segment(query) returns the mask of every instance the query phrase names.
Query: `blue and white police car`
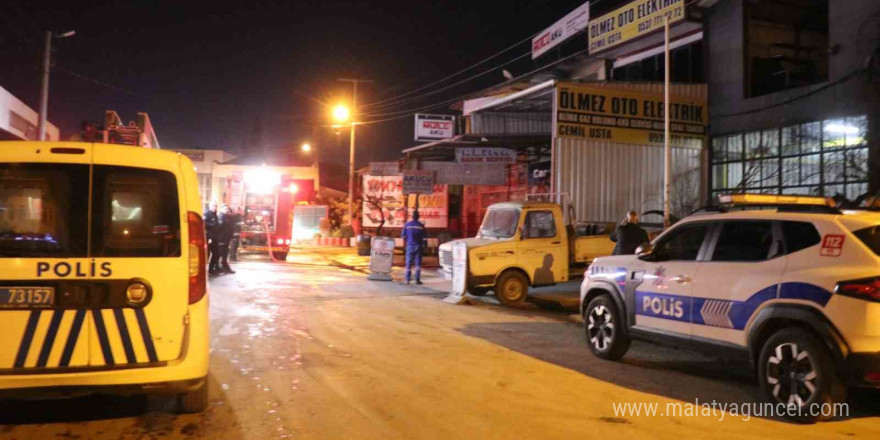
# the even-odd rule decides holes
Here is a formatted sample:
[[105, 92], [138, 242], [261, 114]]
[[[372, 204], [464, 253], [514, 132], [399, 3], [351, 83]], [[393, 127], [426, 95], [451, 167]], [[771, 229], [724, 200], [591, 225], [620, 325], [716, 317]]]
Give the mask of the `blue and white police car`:
[[[686, 217], [633, 255], [597, 258], [587, 270], [580, 294], [588, 346], [597, 357], [614, 360], [623, 356], [634, 339], [698, 348], [728, 359], [748, 361], [756, 374], [762, 390], [769, 402], [802, 408], [844, 401], [847, 386], [880, 387], [880, 212], [837, 210], [828, 198], [742, 194], [722, 198], [722, 208]], [[826, 418], [805, 410], [796, 413], [799, 420], [814, 421]]]

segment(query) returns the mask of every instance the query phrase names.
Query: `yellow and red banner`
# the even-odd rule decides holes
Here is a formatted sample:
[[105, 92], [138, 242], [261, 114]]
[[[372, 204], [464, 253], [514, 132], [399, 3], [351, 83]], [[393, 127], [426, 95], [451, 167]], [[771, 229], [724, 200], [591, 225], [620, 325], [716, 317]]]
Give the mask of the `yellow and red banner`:
[[[560, 83], [557, 87], [556, 135], [562, 137], [573, 137], [643, 145], [664, 145], [664, 104], [662, 95], [634, 92], [570, 83]], [[705, 99], [672, 96], [670, 100], [670, 122], [671, 146], [702, 148], [705, 139], [708, 117]]]
[[685, 0], [638, 0], [630, 3], [609, 13], [591, 20], [588, 25], [589, 45], [589, 54], [593, 55], [650, 34], [663, 28], [664, 15], [669, 14], [670, 25], [685, 19]]

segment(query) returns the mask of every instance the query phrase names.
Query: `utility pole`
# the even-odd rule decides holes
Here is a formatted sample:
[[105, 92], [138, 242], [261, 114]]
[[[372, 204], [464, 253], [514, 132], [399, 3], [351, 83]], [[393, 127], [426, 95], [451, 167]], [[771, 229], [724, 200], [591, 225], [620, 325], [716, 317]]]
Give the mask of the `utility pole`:
[[45, 44], [43, 57], [41, 90], [39, 108], [38, 131], [38, 141], [45, 141], [46, 131], [49, 85], [51, 56], [51, 45], [53, 36], [51, 31], [45, 31]]
[[353, 93], [351, 109], [350, 144], [349, 188], [349, 201], [348, 208], [349, 224], [352, 224], [354, 217], [354, 198], [355, 172], [355, 129], [357, 114], [357, 92], [359, 83], [372, 83], [372, 80], [358, 79], [340, 78], [337, 80], [344, 82], [351, 82], [353, 86]]
[[55, 36], [51, 31], [46, 31], [42, 70], [42, 81], [39, 107], [38, 128], [38, 141], [44, 141], [46, 137], [47, 114], [48, 108], [49, 83], [51, 60], [51, 47], [53, 38], [66, 38], [75, 35], [75, 31], [69, 31]]
[[664, 149], [665, 163], [664, 186], [664, 228], [670, 227], [670, 201], [672, 178], [672, 158], [670, 140], [670, 55], [669, 32], [669, 16], [667, 13], [664, 17], [665, 49], [665, 64], [664, 87]]

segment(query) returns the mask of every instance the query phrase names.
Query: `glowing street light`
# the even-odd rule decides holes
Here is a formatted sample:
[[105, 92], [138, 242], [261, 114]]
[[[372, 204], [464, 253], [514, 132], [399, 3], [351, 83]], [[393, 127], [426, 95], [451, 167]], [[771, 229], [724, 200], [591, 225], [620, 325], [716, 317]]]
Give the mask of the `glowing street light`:
[[312, 149], [311, 145], [308, 143], [303, 143], [301, 147], [301, 151], [307, 153], [311, 151]]
[[338, 122], [348, 122], [351, 116], [351, 113], [348, 107], [344, 105], [338, 105], [332, 109], [332, 114], [333, 118]]

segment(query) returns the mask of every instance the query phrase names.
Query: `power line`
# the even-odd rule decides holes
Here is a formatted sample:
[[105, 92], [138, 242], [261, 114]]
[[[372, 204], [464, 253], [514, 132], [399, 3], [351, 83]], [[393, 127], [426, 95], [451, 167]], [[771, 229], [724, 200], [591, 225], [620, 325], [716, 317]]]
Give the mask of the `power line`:
[[[418, 108], [385, 113], [373, 114], [368, 114], [363, 116], [382, 116], [405, 115], [410, 115], [416, 112], [426, 110], [465, 99], [480, 93], [483, 90], [478, 90], [452, 99], [421, 107]], [[588, 49], [583, 49], [570, 55], [538, 68], [500, 84], [508, 84], [516, 81], [522, 78], [568, 60], [583, 53], [588, 51]]]
[[517, 61], [531, 55], [529, 51], [505, 63], [463, 79], [456, 82], [418, 96], [398, 101], [399, 102], [380, 105], [374, 108], [374, 110], [385, 108], [386, 109], [411, 102], [415, 102], [462, 84], [495, 71], [501, 68]]
[[165, 103], [165, 101], [142, 94], [117, 86], [91, 78], [84, 75], [59, 66], [55, 66], [54, 70], [60, 71], [66, 74], [81, 80], [99, 85], [116, 91], [149, 100], [157, 100]]
[[531, 39], [539, 33], [536, 33], [524, 39], [523, 39], [501, 51], [470, 66], [457, 72], [443, 78], [421, 87], [394, 97], [363, 105], [364, 109], [365, 108], [374, 106], [408, 96], [420, 91], [441, 83], [447, 80], [457, 76], [489, 61], [496, 58], [502, 54], [507, 52], [519, 45]]
[[[532, 39], [541, 32], [537, 32], [528, 37], [477, 63], [434, 82], [413, 90], [394, 97], [370, 103], [363, 106], [363, 108], [375, 107], [377, 108], [388, 107], [392, 107], [398, 104], [403, 104], [409, 102], [417, 101], [424, 97], [432, 95], [438, 92], [463, 83], [491, 72], [499, 68], [510, 64], [523, 58], [531, 52], [524, 54], [512, 60], [491, 69], [444, 87], [438, 90], [421, 95], [417, 97], [400, 100], [402, 98], [446, 81], [500, 56], [521, 44]], [[591, 7], [605, 0], [596, 0], [589, 2]], [[550, 64], [541, 68], [545, 68], [556, 63]], [[690, 0], [694, 2], [698, 0]]]

